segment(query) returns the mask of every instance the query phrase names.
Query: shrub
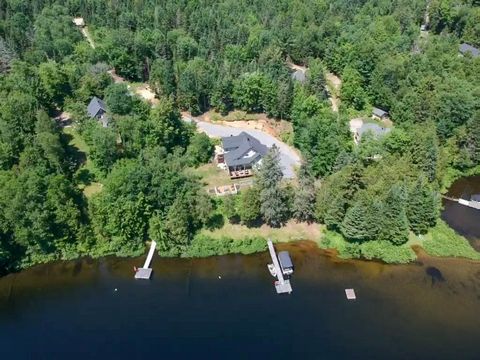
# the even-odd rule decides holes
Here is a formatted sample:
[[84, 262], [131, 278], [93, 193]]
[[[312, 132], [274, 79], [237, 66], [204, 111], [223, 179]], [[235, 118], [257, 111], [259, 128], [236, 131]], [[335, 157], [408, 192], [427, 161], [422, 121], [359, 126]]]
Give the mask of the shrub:
[[374, 259], [378, 259], [383, 261], [387, 263], [408, 263], [416, 259], [415, 253], [410, 246], [405, 245], [401, 246], [397, 246], [388, 241], [384, 240], [377, 240], [373, 241], [369, 241], [361, 244], [360, 246], [361, 256], [364, 258], [369, 260]]
[[433, 228], [431, 230], [426, 239], [423, 243], [423, 247], [426, 252], [431, 255], [449, 257], [449, 256], [456, 257], [462, 257], [471, 259], [480, 260], [480, 253], [473, 249], [466, 239], [458, 234], [443, 221], [438, 221], [437, 225]]
[[267, 250], [267, 242], [264, 238], [258, 237], [248, 237], [241, 239], [234, 239], [227, 237], [214, 238], [203, 234], [198, 234], [193, 240], [191, 244], [182, 256], [187, 257], [204, 257], [237, 253], [244, 254], [246, 255]]

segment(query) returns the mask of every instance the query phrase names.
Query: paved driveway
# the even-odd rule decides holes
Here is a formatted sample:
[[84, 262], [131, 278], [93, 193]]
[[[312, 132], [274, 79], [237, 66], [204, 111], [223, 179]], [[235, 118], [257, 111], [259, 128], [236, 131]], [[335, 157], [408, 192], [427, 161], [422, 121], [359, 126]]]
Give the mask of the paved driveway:
[[[274, 144], [278, 147], [280, 151], [281, 161], [280, 161], [283, 173], [285, 178], [295, 178], [295, 167], [299, 167], [302, 161], [296, 151], [286, 144], [272, 136], [262, 131], [252, 129], [232, 127], [200, 121], [195, 121], [199, 130], [204, 132], [211, 137], [226, 137], [232, 135], [237, 135], [244, 131], [259, 140], [263, 144], [270, 147]], [[183, 118], [187, 121], [191, 120]]]

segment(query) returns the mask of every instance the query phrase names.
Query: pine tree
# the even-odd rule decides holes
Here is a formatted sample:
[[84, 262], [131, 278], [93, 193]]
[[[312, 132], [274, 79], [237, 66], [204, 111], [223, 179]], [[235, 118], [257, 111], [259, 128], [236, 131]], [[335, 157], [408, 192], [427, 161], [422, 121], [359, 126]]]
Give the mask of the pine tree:
[[314, 220], [315, 212], [315, 193], [314, 178], [311, 172], [308, 164], [304, 163], [300, 168], [299, 175], [299, 185], [294, 197], [293, 208], [293, 214], [294, 218], [298, 221], [312, 222]]
[[327, 228], [334, 230], [339, 230], [346, 213], [347, 203], [345, 199], [344, 194], [340, 194], [336, 197], [335, 197], [331, 204], [329, 204], [328, 208], [324, 216], [324, 222]]
[[285, 223], [287, 219], [288, 209], [283, 192], [280, 185], [283, 175], [280, 165], [280, 157], [279, 150], [274, 144], [265, 157], [263, 158], [261, 166], [258, 173], [258, 183], [260, 190], [261, 213], [264, 220], [267, 224], [274, 227], [278, 227]]
[[438, 198], [435, 192], [431, 190], [425, 178], [421, 175], [418, 179], [415, 185], [409, 194], [407, 209], [407, 214], [410, 225], [410, 229], [416, 234], [425, 234], [431, 226], [435, 225], [439, 207]]
[[378, 206], [374, 203], [372, 199], [361, 199], [347, 210], [340, 228], [342, 233], [347, 239], [359, 241], [363, 241], [375, 239], [378, 234], [377, 217], [378, 219]]
[[381, 240], [387, 240], [396, 245], [400, 245], [408, 241], [408, 236], [409, 230], [408, 221], [406, 213], [406, 192], [404, 186], [396, 184], [391, 188], [383, 205], [381, 227], [379, 236]]

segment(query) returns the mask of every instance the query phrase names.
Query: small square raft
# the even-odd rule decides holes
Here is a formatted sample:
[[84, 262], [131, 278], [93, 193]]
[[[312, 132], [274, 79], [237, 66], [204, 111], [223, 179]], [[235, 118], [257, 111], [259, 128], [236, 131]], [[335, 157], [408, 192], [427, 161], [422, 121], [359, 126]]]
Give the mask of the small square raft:
[[356, 299], [356, 295], [354, 289], [345, 289], [345, 293], [348, 300], [354, 300]]
[[138, 268], [135, 274], [135, 279], [150, 279], [152, 271], [152, 269], [150, 268]]

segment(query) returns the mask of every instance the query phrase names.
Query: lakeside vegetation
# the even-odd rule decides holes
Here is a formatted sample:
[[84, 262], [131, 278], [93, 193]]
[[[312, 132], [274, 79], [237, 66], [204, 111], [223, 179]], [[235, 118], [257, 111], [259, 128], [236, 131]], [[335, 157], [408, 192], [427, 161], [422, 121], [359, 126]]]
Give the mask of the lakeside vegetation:
[[[401, 263], [413, 257], [408, 241], [413, 234], [425, 237], [422, 246], [432, 255], [476, 257], [466, 242], [439, 221], [440, 193], [458, 174], [474, 174], [480, 169], [480, 57], [458, 56], [458, 44], [465, 41], [480, 48], [478, 4], [468, 0], [431, 0], [429, 37], [419, 42], [419, 30], [426, 8], [425, 0], [310, 1], [242, 2], [227, 0], [216, 2], [195, 0], [135, 1], [9, 0], [0, 2], [0, 274], [51, 260], [106, 255], [132, 256], [144, 251], [145, 240], [156, 240], [162, 253], [171, 256], [204, 256], [216, 253], [253, 252], [262, 248], [257, 226], [265, 224], [282, 232], [290, 221], [322, 224], [327, 230], [320, 244], [337, 249], [341, 255]], [[278, 149], [272, 149], [264, 160], [253, 187], [220, 201], [208, 196], [198, 175], [204, 176], [208, 185], [216, 182], [210, 169], [191, 170], [209, 162], [213, 154], [213, 142], [205, 135], [196, 133], [194, 126], [181, 122], [180, 110], [198, 114], [211, 110], [246, 117], [260, 112], [292, 123], [291, 143], [301, 151], [304, 161], [295, 183], [282, 181]], [[394, 127], [383, 137], [365, 134], [356, 146], [348, 127], [352, 116], [369, 116], [373, 105], [389, 111]], [[110, 126], [106, 127], [87, 116], [86, 107], [93, 95], [106, 100]], [[333, 111], [328, 100], [327, 70], [342, 78], [339, 112]], [[132, 93], [127, 83], [147, 82], [159, 97], [154, 108]], [[239, 223], [253, 232], [241, 240], [232, 234], [210, 235]], [[84, 17], [95, 44], [94, 49], [71, 21], [76, 16]], [[293, 81], [288, 61], [308, 67], [305, 83]], [[64, 110], [71, 115], [72, 128], [62, 128], [55, 118]], [[108, 72], [113, 69], [127, 81], [120, 83]]]

